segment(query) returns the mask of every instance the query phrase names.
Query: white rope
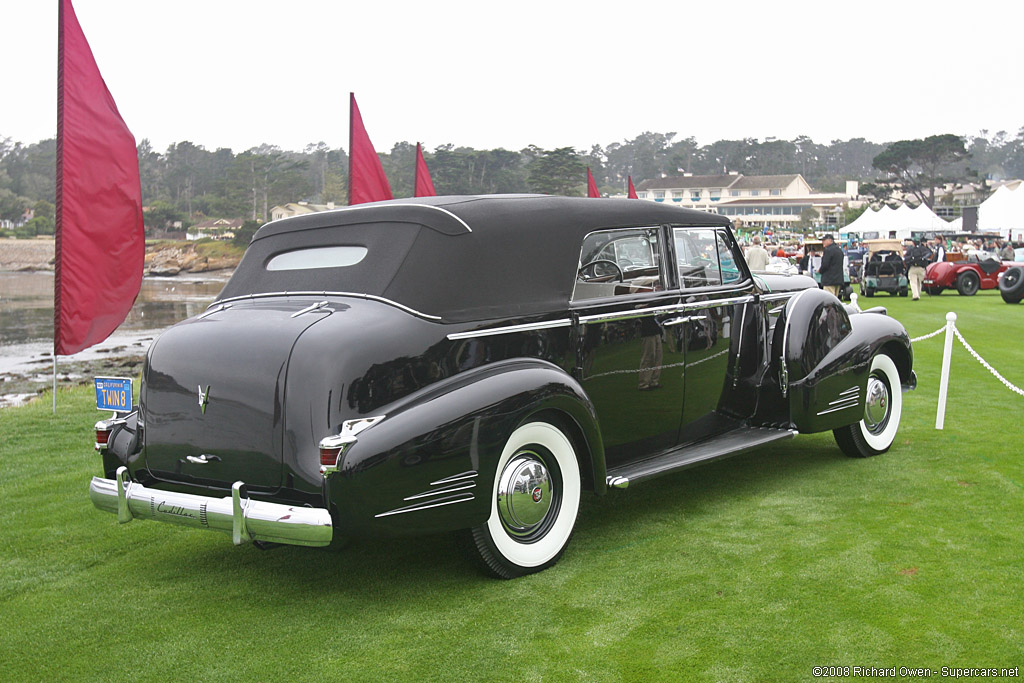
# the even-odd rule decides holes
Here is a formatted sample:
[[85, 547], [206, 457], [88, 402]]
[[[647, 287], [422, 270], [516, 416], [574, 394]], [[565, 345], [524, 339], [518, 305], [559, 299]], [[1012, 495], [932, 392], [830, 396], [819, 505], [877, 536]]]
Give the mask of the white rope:
[[1024, 390], [1017, 387], [1007, 380], [978, 354], [963, 337], [958, 329], [954, 325], [953, 330], [956, 336], [969, 353], [977, 360], [994, 376], [1009, 389], [1019, 395], [1024, 396]]
[[913, 343], [931, 338], [943, 333], [946, 329], [945, 325], [933, 332], [910, 340]]

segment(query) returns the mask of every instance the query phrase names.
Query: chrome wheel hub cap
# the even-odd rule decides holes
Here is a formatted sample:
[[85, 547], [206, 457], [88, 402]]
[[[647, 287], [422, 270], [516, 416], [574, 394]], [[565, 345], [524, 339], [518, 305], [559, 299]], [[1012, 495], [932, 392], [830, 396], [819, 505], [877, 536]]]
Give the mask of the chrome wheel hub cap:
[[865, 424], [869, 431], [876, 433], [883, 429], [887, 420], [890, 406], [889, 388], [884, 381], [872, 375], [868, 380], [865, 410]]
[[509, 533], [515, 536], [526, 536], [538, 528], [544, 521], [551, 510], [552, 496], [552, 482], [548, 469], [536, 454], [531, 452], [519, 452], [506, 465], [499, 480], [497, 495], [497, 505], [498, 513], [503, 525]]

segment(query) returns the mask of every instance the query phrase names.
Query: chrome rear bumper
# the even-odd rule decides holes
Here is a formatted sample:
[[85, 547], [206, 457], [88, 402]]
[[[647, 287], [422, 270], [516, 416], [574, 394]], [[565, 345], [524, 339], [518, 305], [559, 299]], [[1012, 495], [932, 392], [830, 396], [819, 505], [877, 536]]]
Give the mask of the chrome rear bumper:
[[96, 508], [116, 514], [120, 523], [126, 523], [135, 519], [151, 519], [230, 533], [236, 546], [251, 540], [305, 546], [326, 546], [332, 541], [333, 529], [330, 515], [327, 509], [299, 507], [253, 500], [242, 495], [243, 482], [233, 484], [231, 497], [216, 498], [148, 488], [129, 479], [127, 468], [122, 466], [118, 468], [115, 480], [98, 477], [91, 479], [89, 495]]

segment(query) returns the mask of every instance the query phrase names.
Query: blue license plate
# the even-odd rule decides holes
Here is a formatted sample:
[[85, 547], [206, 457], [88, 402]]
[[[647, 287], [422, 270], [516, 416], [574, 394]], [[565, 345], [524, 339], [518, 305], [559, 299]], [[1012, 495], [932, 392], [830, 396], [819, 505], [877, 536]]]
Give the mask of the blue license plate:
[[97, 409], [101, 410], [119, 412], [131, 412], [133, 407], [132, 396], [132, 380], [125, 378], [116, 378], [98, 377], [94, 379], [96, 394]]

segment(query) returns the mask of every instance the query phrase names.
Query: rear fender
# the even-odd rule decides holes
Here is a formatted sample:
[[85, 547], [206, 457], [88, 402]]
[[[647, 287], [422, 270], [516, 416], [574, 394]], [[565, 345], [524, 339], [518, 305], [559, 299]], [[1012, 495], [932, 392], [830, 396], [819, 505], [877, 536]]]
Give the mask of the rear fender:
[[104, 476], [109, 479], [115, 479], [117, 467], [129, 465], [129, 460], [137, 456], [141, 448], [141, 430], [138, 419], [139, 413], [135, 411], [128, 414], [122, 413], [116, 413], [112, 423], [106, 446], [101, 451]]
[[337, 471], [325, 480], [325, 496], [329, 501], [340, 533], [352, 535], [426, 533], [458, 529], [482, 524], [490, 515], [490, 498], [498, 460], [508, 437], [521, 423], [540, 418], [556, 423], [575, 444], [586, 486], [603, 493], [605, 484], [604, 451], [594, 407], [577, 382], [560, 368], [543, 360], [517, 359], [487, 365], [455, 376], [375, 411], [385, 418], [359, 434], [358, 441], [346, 451]]

